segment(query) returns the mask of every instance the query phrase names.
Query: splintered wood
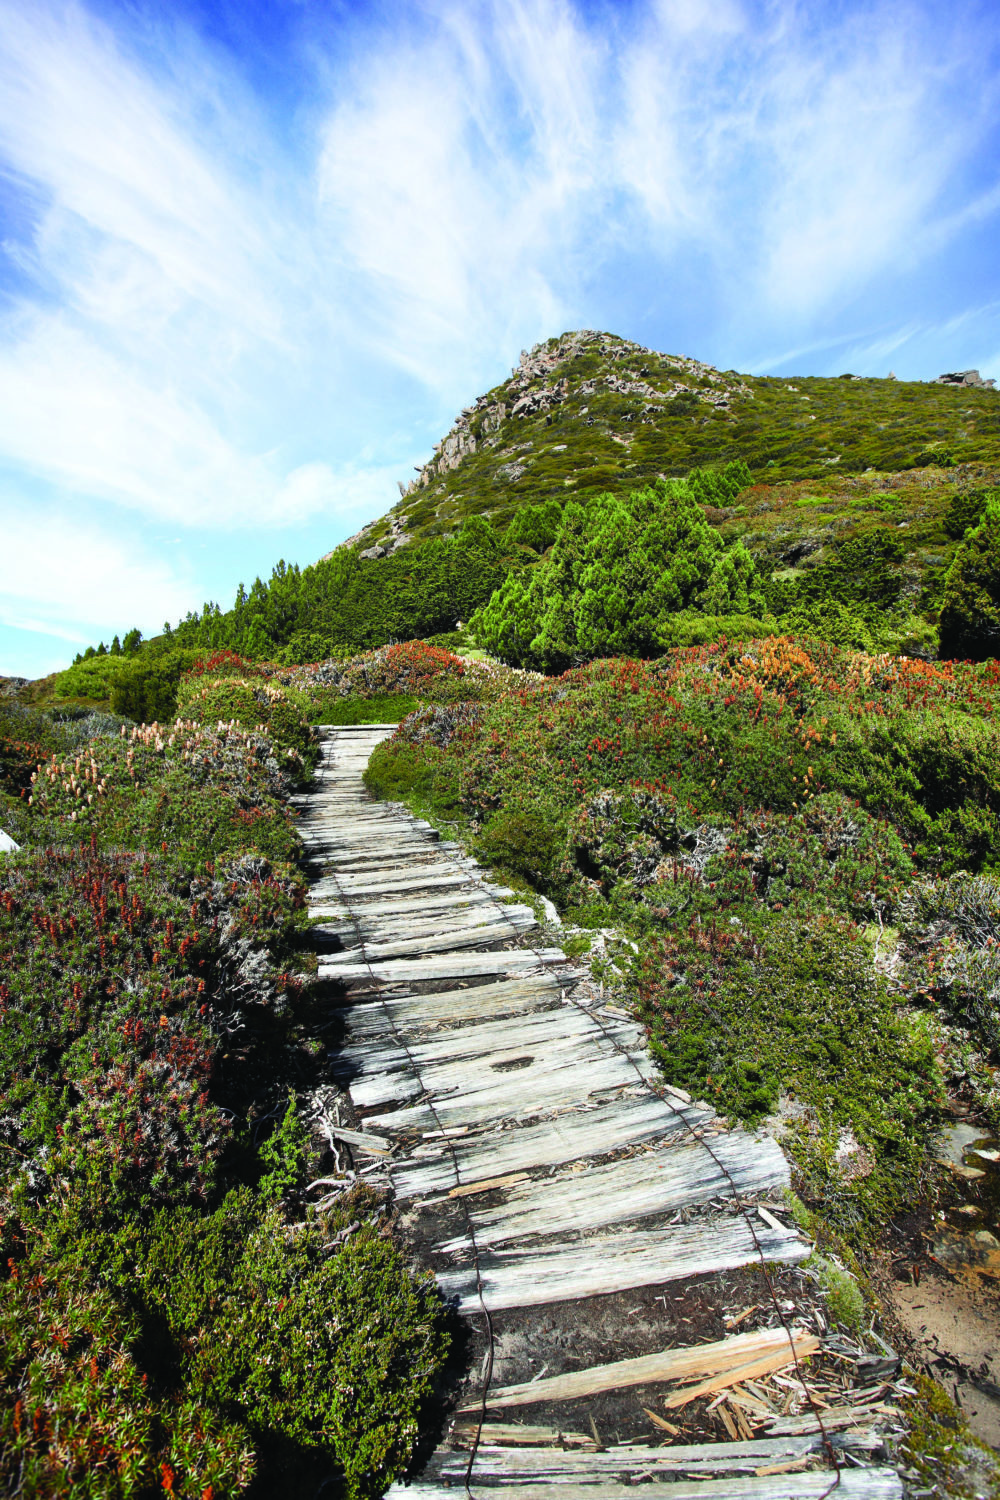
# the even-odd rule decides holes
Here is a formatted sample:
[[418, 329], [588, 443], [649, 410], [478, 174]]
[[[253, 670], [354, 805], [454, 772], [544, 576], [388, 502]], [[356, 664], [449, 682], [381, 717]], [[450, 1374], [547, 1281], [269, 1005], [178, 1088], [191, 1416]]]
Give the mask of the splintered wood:
[[[333, 1078], [349, 1093], [355, 1117], [335, 1138], [385, 1175], [445, 1298], [468, 1316], [614, 1293], [742, 1265], [801, 1261], [812, 1247], [778, 1216], [725, 1211], [735, 1192], [748, 1210], [788, 1186], [788, 1166], [773, 1140], [721, 1129], [709, 1107], [658, 1087], [642, 1029], [619, 1008], [600, 1007], [560, 949], [545, 946], [532, 909], [486, 877], [464, 852], [398, 806], [371, 802], [361, 779], [372, 750], [396, 726], [363, 726], [326, 731], [316, 791], [301, 800], [301, 832], [315, 873], [308, 906], [316, 924], [319, 977], [330, 985]], [[711, 1479], [711, 1493], [757, 1500], [824, 1494], [830, 1472], [794, 1474], [794, 1486], [769, 1475], [821, 1451], [812, 1432], [716, 1445], [727, 1455], [675, 1448], [605, 1453], [579, 1429], [487, 1424], [480, 1433], [472, 1480], [485, 1486], [501, 1484], [512, 1500], [559, 1485], [561, 1495], [617, 1493], [623, 1469], [642, 1476], [651, 1497], [667, 1479], [672, 1500], [683, 1500], [691, 1477]], [[739, 1365], [738, 1380], [808, 1355], [816, 1340], [779, 1329], [600, 1367], [490, 1391], [488, 1409], [544, 1402], [631, 1383], [720, 1380]], [[421, 1499], [464, 1485], [467, 1457], [446, 1441], [405, 1491]], [[895, 1497], [900, 1490], [868, 1466], [863, 1489], [844, 1471], [840, 1494]], [[466, 1417], [453, 1442], [475, 1443], [476, 1424]], [[666, 1416], [656, 1416], [658, 1442], [677, 1431]]]
[[[490, 1391], [489, 1407], [493, 1409], [549, 1401], [578, 1399], [609, 1390], [652, 1383], [685, 1381], [710, 1376], [717, 1377], [716, 1390], [726, 1383], [734, 1384], [751, 1374], [750, 1365], [765, 1366], [772, 1371], [818, 1350], [819, 1338], [793, 1329], [791, 1336], [779, 1327], [697, 1346], [675, 1349]], [[703, 1391], [697, 1388], [690, 1392], [682, 1391], [667, 1400], [667, 1406], [681, 1405]]]

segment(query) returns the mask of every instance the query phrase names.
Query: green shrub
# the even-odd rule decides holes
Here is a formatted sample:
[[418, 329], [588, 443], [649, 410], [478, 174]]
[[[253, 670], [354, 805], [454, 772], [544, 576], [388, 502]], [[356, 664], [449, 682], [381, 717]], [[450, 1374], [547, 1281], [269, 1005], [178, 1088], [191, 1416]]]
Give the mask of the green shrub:
[[515, 664], [560, 669], [576, 660], [627, 653], [649, 656], [662, 647], [662, 635], [671, 615], [696, 606], [709, 615], [761, 613], [763, 603], [752, 558], [739, 540], [727, 548], [716, 528], [709, 524], [696, 497], [698, 491], [713, 493], [749, 479], [742, 465], [732, 477], [726, 469], [710, 483], [697, 474], [686, 481], [665, 481], [622, 498], [606, 492], [585, 504], [573, 501], [565, 507], [551, 553], [524, 578], [512, 574], [472, 623], [478, 638], [493, 653]]
[[[802, 1112], [792, 1126], [790, 1144], [804, 1178], [803, 1197], [823, 1203], [826, 1216], [843, 1234], [867, 1236], [880, 1232], [886, 1218], [918, 1194], [927, 1140], [944, 1096], [931, 1041], [912, 1025], [873, 968], [871, 949], [858, 929], [843, 921], [817, 915], [791, 917], [781, 912], [733, 924], [717, 920], [674, 925], [666, 936], [647, 940], [638, 970], [643, 1013], [651, 1030], [651, 1048], [669, 1082], [711, 1102], [724, 1112], [753, 1123], [776, 1109], [783, 1092], [792, 1096]], [[843, 1178], [835, 1161], [840, 1130], [849, 1130], [868, 1159], [863, 1176]]]
[[996, 490], [971, 489], [959, 491], [952, 496], [943, 518], [943, 527], [947, 534], [955, 540], [962, 540], [968, 530], [977, 527], [989, 503], [1000, 498], [1000, 491]]
[[296, 974], [303, 885], [290, 867], [301, 851], [287, 803], [293, 777], [278, 766], [279, 745], [311, 732], [292, 696], [262, 678], [201, 675], [189, 687], [207, 713], [232, 707], [269, 720], [269, 733], [231, 725], [146, 725], [108, 737], [106, 717], [62, 723], [3, 703], [0, 714], [0, 763], [17, 798], [0, 788], [0, 815], [26, 847], [0, 865], [0, 1491], [99, 1500], [169, 1494], [188, 1500], [234, 1500], [255, 1485], [262, 1493], [311, 1493], [324, 1482], [352, 1500], [379, 1496], [410, 1459], [421, 1408], [447, 1347], [439, 1303], [431, 1284], [413, 1276], [388, 1238], [376, 1195], [356, 1186], [317, 1216], [304, 1200], [312, 1146], [292, 1090], [314, 1081], [304, 977]]
[[546, 883], [556, 850], [558, 831], [556, 827], [534, 815], [515, 812], [498, 812], [490, 821], [479, 839], [479, 846], [484, 856], [490, 861], [540, 883]]
[[60, 698], [79, 698], [95, 702], [109, 702], [114, 688], [127, 667], [127, 657], [107, 654], [82, 660], [56, 676], [55, 691]]
[[960, 659], [981, 660], [996, 656], [1000, 647], [1000, 500], [990, 500], [978, 525], [968, 533], [956, 553], [945, 579], [940, 613], [939, 630], [942, 655]]
[[562, 509], [557, 501], [552, 500], [542, 505], [524, 506], [519, 509], [504, 534], [504, 542], [507, 547], [525, 546], [540, 554], [546, 551], [554, 542], [558, 533]]
[[300, 778], [314, 766], [318, 758], [318, 737], [305, 712], [287, 691], [270, 681], [235, 677], [205, 678], [191, 675], [185, 678], [178, 691], [177, 712], [185, 722], [209, 726], [235, 723], [248, 730], [258, 729], [270, 738], [281, 755], [284, 768]]
[[6, 1493], [108, 1497], [169, 1493], [195, 1500], [210, 1487], [216, 1500], [235, 1500], [254, 1478], [270, 1492], [296, 1493], [338, 1473], [351, 1500], [374, 1500], [398, 1476], [412, 1449], [420, 1409], [445, 1350], [434, 1291], [409, 1277], [398, 1253], [370, 1224], [360, 1227], [334, 1255], [336, 1233], [373, 1206], [357, 1193], [323, 1224], [292, 1235], [275, 1209], [244, 1188], [231, 1193], [214, 1213], [166, 1209], [97, 1234], [68, 1215], [13, 1271], [0, 1302], [2, 1408], [0, 1475]]
[[819, 1273], [821, 1286], [826, 1295], [828, 1317], [832, 1323], [838, 1324], [854, 1334], [860, 1331], [865, 1310], [864, 1298], [856, 1279], [846, 1270], [828, 1257], [813, 1255], [807, 1265]]
[[353, 695], [330, 697], [315, 713], [311, 721], [324, 726], [378, 723], [397, 723], [419, 707], [419, 700], [403, 693], [365, 698]]
[[193, 651], [172, 651], [155, 655], [147, 653], [130, 657], [108, 658], [119, 663], [110, 687], [110, 701], [113, 711], [141, 723], [167, 723], [176, 713], [179, 686], [182, 673], [191, 666], [198, 653]]

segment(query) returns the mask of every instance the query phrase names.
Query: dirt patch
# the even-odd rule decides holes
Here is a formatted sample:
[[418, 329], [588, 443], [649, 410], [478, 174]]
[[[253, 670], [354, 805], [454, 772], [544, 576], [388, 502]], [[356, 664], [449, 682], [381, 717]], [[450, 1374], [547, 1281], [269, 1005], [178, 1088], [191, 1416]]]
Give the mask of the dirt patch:
[[1000, 1450], [1000, 1200], [1000, 1173], [992, 1158], [998, 1145], [981, 1130], [965, 1124], [953, 1128], [943, 1143], [941, 1158], [950, 1168], [951, 1180], [940, 1208], [903, 1216], [892, 1225], [890, 1237], [893, 1277], [883, 1289], [901, 1327], [910, 1340], [910, 1357], [929, 1371], [955, 1399], [975, 1436]]

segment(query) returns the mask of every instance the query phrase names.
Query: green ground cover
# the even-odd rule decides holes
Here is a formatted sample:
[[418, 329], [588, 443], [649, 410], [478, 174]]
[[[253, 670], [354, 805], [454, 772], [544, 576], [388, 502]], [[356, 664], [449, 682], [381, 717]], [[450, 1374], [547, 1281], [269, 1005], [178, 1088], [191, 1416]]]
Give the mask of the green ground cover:
[[1000, 810], [997, 664], [937, 664], [844, 651], [816, 641], [770, 638], [677, 650], [657, 661], [605, 660], [555, 678], [527, 680], [493, 702], [422, 709], [374, 753], [367, 779], [377, 795], [408, 798], [465, 828], [485, 858], [551, 897], [582, 927], [615, 926], [629, 939], [604, 977], [639, 1007], [666, 1079], [748, 1122], [780, 1118], [803, 1198], [835, 1232], [860, 1245], [876, 1234], [886, 1215], [918, 1198], [934, 1179], [927, 1143], [939, 1120], [948, 1069], [969, 1073], [980, 1108], [1000, 1123], [993, 937], [1000, 929], [995, 868]]
[[305, 1188], [324, 1166], [297, 1104], [323, 1076], [324, 1045], [314, 1034], [297, 832], [288, 795], [308, 781], [316, 739], [296, 692], [229, 658], [179, 681], [180, 712], [168, 723], [141, 726], [104, 712], [59, 717], [9, 698], [0, 700], [0, 822], [23, 846], [0, 862], [0, 1490], [27, 1496], [116, 1497], [170, 1494], [190, 1500], [276, 1494], [378, 1495], [409, 1458], [422, 1408], [447, 1344], [436, 1293], [409, 1273], [372, 1193], [355, 1187], [316, 1213]]

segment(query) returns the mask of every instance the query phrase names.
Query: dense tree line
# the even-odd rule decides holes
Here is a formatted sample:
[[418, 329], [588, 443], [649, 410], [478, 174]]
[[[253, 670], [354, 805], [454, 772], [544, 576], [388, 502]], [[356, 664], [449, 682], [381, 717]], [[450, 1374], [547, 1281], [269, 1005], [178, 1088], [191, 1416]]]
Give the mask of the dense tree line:
[[214, 603], [184, 620], [167, 635], [171, 645], [233, 649], [253, 659], [281, 657], [292, 663], [314, 660], [341, 649], [362, 650], [393, 640], [432, 636], [453, 630], [458, 620], [464, 620], [493, 593], [507, 572], [503, 538], [487, 521], [474, 516], [452, 537], [435, 539], [382, 558], [363, 558], [357, 551], [342, 549], [307, 569], [279, 562], [266, 584], [258, 578], [248, 592], [241, 584], [232, 610], [224, 612]]
[[257, 578], [248, 592], [241, 583], [231, 610], [211, 602], [147, 643], [136, 628], [79, 656], [129, 658], [114, 674], [121, 712], [155, 715], [176, 690], [177, 677], [199, 651], [232, 650], [249, 659], [298, 664], [366, 650], [394, 641], [440, 637], [472, 617], [480, 644], [509, 663], [558, 671], [575, 662], [613, 655], [653, 656], [673, 645], [696, 643], [766, 624], [768, 632], [815, 635], [845, 647], [925, 653], [934, 648], [933, 612], [940, 611], [942, 654], [976, 658], [993, 655], [1000, 632], [1000, 492], [976, 492], [945, 519], [948, 531], [965, 537], [935, 598], [922, 598], [916, 615], [906, 572], [905, 545], [895, 531], [883, 526], [840, 542], [810, 567], [771, 573], [739, 539], [727, 541], [715, 524], [753, 481], [748, 466], [739, 460], [714, 470], [695, 470], [684, 480], [664, 480], [627, 494], [610, 492], [522, 506], [503, 532], [482, 516], [470, 517], [456, 534], [415, 543], [379, 559], [344, 548], [306, 569], [279, 561], [267, 582]]

